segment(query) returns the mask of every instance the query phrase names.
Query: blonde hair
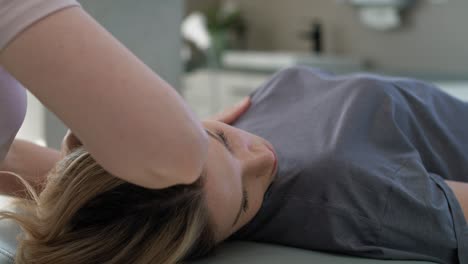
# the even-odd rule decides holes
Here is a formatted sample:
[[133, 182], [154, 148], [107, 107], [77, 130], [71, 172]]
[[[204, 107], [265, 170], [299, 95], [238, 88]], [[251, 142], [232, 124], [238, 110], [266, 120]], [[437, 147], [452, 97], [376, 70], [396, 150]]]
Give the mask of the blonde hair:
[[178, 185], [159, 190], [148, 189], [131, 184], [111, 175], [100, 166], [84, 148], [80, 147], [61, 160], [48, 176], [44, 190], [37, 196], [32, 187], [20, 178], [27, 188], [31, 196], [30, 200], [21, 199], [16, 202], [21, 209], [17, 212], [0, 212], [0, 218], [12, 219], [21, 226], [23, 233], [20, 237], [15, 260], [17, 264], [29, 263], [34, 264], [107, 263], [111, 264], [124, 263], [176, 263], [186, 260], [193, 260], [208, 254], [215, 246], [215, 238], [202, 189], [204, 181], [203, 177], [190, 185]]

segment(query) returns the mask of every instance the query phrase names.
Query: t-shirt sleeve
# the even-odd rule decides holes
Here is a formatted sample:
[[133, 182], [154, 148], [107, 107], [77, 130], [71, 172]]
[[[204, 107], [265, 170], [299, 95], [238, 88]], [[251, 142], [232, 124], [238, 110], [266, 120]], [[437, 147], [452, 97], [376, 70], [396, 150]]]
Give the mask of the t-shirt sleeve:
[[392, 83], [395, 89], [389, 90], [389, 96], [394, 99], [395, 105], [395, 124], [403, 133], [406, 140], [417, 150], [419, 158], [429, 172], [439, 175], [448, 180], [461, 181], [465, 182], [468, 181], [468, 136], [468, 118], [466, 114], [468, 111], [468, 103], [460, 100], [444, 92], [431, 84], [420, 81], [408, 79], [392, 79]]
[[35, 22], [43, 18], [52, 13], [65, 8], [73, 6], [80, 6], [78, 2], [74, 0], [0, 0], [0, 50], [1, 50], [22, 31]]

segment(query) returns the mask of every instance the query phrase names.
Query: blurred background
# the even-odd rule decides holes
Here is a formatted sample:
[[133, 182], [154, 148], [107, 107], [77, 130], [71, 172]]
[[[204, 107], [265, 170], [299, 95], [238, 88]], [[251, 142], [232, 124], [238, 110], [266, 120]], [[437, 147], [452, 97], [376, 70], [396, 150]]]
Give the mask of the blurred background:
[[[356, 72], [367, 72], [416, 78], [435, 83], [442, 89], [464, 100], [468, 100], [468, 33], [468, 0], [236, 0], [140, 0], [136, 1], [114, 0], [81, 0], [81, 4], [87, 11], [149, 66], [175, 87], [200, 118], [204, 118], [236, 102], [253, 91], [278, 70], [293, 65], [305, 65], [322, 69], [338, 74], [348, 74]], [[52, 147], [58, 147], [66, 129], [56, 117], [45, 109], [30, 95], [27, 118], [18, 136]]]

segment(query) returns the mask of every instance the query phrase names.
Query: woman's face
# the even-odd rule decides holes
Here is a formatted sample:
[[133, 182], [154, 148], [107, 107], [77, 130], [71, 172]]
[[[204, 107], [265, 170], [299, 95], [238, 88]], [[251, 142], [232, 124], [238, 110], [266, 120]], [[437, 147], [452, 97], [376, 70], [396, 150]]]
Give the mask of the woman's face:
[[215, 224], [216, 241], [221, 242], [251, 220], [261, 207], [264, 195], [276, 172], [276, 155], [271, 144], [263, 138], [217, 121], [209, 121], [202, 122], [209, 136], [209, 142], [208, 159], [204, 169], [205, 179], [205, 190], [208, 209]]

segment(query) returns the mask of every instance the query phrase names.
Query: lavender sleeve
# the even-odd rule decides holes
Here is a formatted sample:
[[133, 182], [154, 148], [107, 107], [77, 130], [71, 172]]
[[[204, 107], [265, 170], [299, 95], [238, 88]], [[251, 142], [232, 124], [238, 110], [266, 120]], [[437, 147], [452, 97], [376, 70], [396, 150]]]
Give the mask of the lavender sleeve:
[[78, 2], [74, 0], [0, 0], [0, 51], [16, 36], [30, 25], [52, 13], [67, 7], [75, 6], [79, 6]]

